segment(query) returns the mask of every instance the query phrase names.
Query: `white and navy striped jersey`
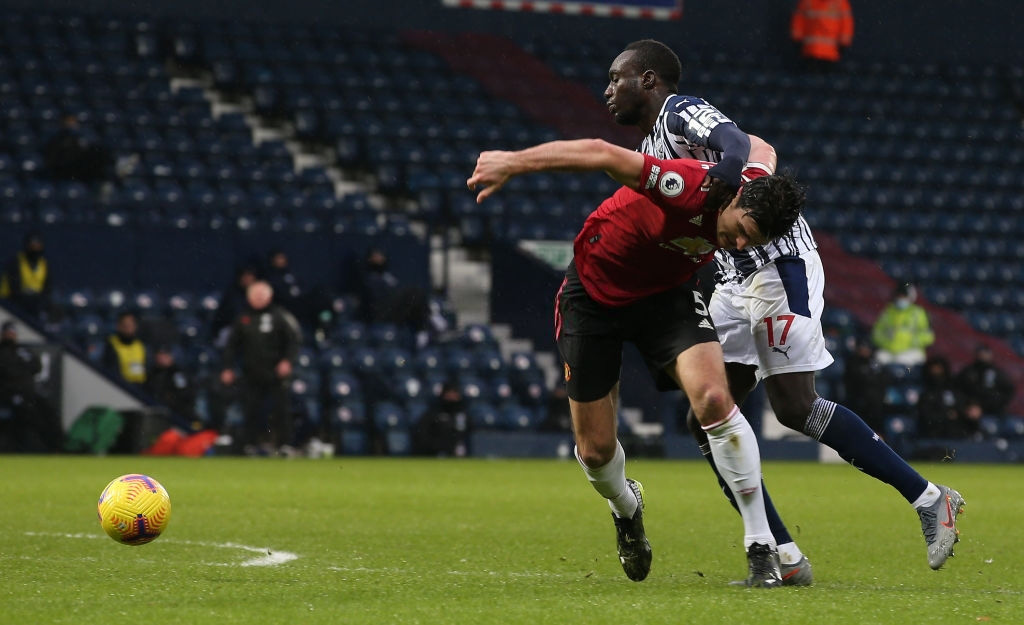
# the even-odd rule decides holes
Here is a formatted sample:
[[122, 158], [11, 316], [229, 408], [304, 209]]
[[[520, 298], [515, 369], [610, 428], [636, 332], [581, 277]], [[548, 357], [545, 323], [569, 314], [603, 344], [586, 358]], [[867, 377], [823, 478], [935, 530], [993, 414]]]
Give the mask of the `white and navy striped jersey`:
[[[734, 123], [712, 105], [698, 97], [683, 95], [672, 95], [667, 98], [651, 132], [642, 142], [640, 151], [661, 159], [690, 158], [712, 162], [720, 161], [720, 153], [709, 148], [707, 143], [712, 130], [721, 123]], [[810, 226], [801, 215], [788, 234], [764, 246], [752, 247], [742, 251], [734, 250], [718, 250], [716, 257], [723, 280], [741, 280], [781, 256], [795, 256], [817, 248]]]

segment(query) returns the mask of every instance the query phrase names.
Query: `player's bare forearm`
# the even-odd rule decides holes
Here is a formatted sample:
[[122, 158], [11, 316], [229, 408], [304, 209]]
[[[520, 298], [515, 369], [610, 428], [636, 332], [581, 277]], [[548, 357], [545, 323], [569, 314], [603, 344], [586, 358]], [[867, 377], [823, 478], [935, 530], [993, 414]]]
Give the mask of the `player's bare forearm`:
[[477, 199], [478, 203], [498, 190], [513, 176], [544, 171], [604, 171], [617, 181], [633, 188], [637, 188], [644, 161], [641, 154], [614, 145], [599, 139], [582, 139], [549, 142], [518, 151], [490, 151], [481, 153], [472, 176], [467, 181], [467, 188], [478, 191]]
[[769, 173], [775, 173], [777, 165], [777, 155], [772, 145], [768, 143], [759, 137], [752, 135], [748, 135], [750, 139], [751, 147], [748, 159], [748, 165], [757, 163], [768, 167]]

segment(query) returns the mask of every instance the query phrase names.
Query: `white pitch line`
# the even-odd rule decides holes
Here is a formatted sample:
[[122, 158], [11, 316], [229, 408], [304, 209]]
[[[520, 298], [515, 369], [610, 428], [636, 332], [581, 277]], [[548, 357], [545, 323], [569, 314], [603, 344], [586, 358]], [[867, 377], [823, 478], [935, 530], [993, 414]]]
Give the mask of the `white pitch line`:
[[[514, 571], [468, 571], [450, 570], [443, 573], [454, 576], [483, 577], [533, 578], [563, 578], [570, 577], [564, 574], [544, 572]], [[374, 568], [370, 567], [358, 567], [328, 566], [327, 570], [344, 573], [360, 573], [398, 575], [416, 573], [413, 569], [389, 567]]]
[[[296, 553], [284, 551], [273, 551], [268, 548], [255, 547], [232, 542], [221, 543], [206, 541], [195, 541], [165, 538], [160, 543], [170, 543], [186, 545], [240, 550], [263, 555], [259, 557], [251, 558], [238, 563], [207, 563], [214, 566], [273, 566], [295, 560], [299, 557]], [[25, 532], [26, 536], [52, 537], [77, 539], [82, 538], [88, 539], [107, 538], [106, 535], [82, 533], [30, 532]]]

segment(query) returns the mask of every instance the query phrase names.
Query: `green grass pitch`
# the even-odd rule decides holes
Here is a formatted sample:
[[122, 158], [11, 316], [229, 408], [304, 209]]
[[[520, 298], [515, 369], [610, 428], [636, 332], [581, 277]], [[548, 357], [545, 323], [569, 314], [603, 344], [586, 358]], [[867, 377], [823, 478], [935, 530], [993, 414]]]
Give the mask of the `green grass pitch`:
[[[314, 460], [44, 457], [0, 456], [0, 625], [75, 624], [101, 622], [161, 624], [327, 624], [625, 624], [629, 623], [818, 624], [1024, 623], [1024, 470], [1019, 466], [921, 464], [924, 477], [959, 488], [967, 500], [956, 556], [940, 572], [930, 571], [917, 516], [895, 491], [845, 465], [769, 462], [763, 467], [769, 488], [815, 569], [814, 587], [767, 590], [729, 588], [727, 581], [745, 576], [741, 520], [726, 503], [703, 463], [631, 460], [628, 474], [644, 482], [648, 498], [646, 525], [655, 554], [651, 576], [641, 584], [627, 581], [618, 564], [609, 509], [570, 461], [359, 459]], [[132, 472], [147, 473], [165, 484], [174, 506], [167, 532], [153, 543], [133, 548], [114, 543], [99, 528], [95, 508], [102, 487], [115, 476]]]

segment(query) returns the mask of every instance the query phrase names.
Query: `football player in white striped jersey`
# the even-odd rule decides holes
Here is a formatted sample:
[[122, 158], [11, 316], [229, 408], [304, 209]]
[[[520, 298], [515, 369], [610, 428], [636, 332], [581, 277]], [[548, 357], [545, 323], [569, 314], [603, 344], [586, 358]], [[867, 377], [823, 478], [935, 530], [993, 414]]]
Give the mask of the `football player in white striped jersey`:
[[[823, 308], [824, 273], [809, 226], [801, 216], [787, 235], [764, 246], [717, 252], [717, 285], [709, 307], [723, 348], [731, 394], [740, 406], [761, 379], [778, 421], [827, 445], [860, 470], [894, 487], [919, 513], [928, 550], [929, 566], [938, 570], [951, 555], [958, 536], [956, 517], [965, 502], [957, 491], [927, 481], [894, 452], [857, 414], [816, 394], [814, 374], [834, 361], [825, 347], [820, 319]], [[737, 156], [747, 136], [738, 126], [704, 99], [677, 93], [682, 70], [678, 56], [664, 44], [650, 39], [632, 42], [612, 61], [604, 97], [617, 123], [636, 127], [646, 134], [640, 151], [661, 158], [691, 158], [718, 163], [708, 173], [738, 187], [743, 164], [740, 157], [721, 159], [722, 152]], [[806, 585], [812, 582], [811, 566], [795, 544], [765, 490], [766, 511], [778, 547], [785, 585]], [[705, 437], [690, 413], [689, 423], [703, 454], [718, 474]], [[731, 494], [719, 475], [724, 492]]]

